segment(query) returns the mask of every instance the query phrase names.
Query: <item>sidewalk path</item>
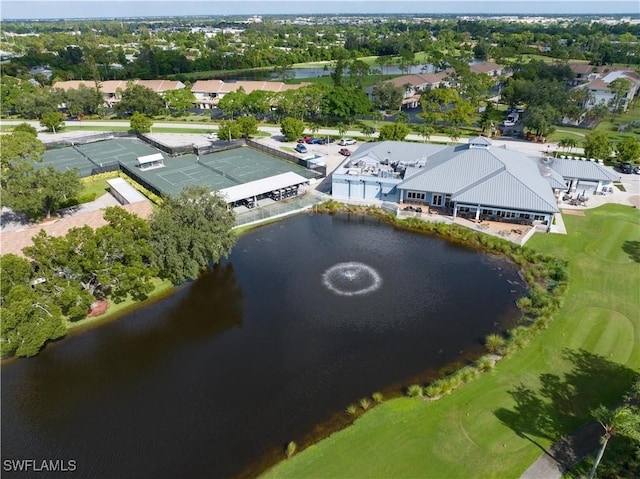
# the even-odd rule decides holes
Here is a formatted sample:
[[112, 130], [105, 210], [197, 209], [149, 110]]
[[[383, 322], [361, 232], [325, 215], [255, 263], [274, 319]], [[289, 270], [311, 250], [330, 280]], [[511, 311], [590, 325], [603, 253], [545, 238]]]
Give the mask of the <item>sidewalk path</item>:
[[519, 479], [561, 479], [563, 474], [583, 458], [589, 454], [597, 450], [602, 429], [598, 423], [591, 423], [579, 429], [573, 434], [566, 436], [556, 443], [528, 468]]

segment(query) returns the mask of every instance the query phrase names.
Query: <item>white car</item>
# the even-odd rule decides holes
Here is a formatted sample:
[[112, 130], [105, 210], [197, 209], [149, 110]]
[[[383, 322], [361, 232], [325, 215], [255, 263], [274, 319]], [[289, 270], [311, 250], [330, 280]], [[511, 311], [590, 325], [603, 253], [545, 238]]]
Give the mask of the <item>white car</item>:
[[341, 146], [345, 146], [352, 145], [356, 144], [356, 140], [349, 138], [344, 138], [340, 140], [339, 145]]
[[507, 127], [511, 127], [515, 126], [515, 122], [509, 120], [505, 120], [502, 122], [502, 126]]

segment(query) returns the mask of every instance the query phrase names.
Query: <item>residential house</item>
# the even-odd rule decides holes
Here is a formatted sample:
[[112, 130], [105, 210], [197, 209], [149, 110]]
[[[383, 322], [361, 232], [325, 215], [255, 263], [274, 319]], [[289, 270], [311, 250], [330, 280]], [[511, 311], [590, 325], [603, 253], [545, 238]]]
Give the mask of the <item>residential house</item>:
[[[140, 85], [150, 89], [162, 96], [166, 91], [173, 90], [182, 89], [187, 86], [180, 81], [170, 80], [107, 80], [99, 83], [100, 91], [104, 99], [106, 107], [111, 108], [121, 100], [121, 94], [127, 87], [130, 82], [136, 85]], [[61, 89], [65, 91], [73, 89], [77, 89], [82, 85], [88, 88], [96, 88], [95, 81], [73, 80], [65, 81], [56, 82], [52, 87]]]
[[589, 90], [592, 96], [591, 100], [586, 105], [588, 109], [594, 108], [596, 105], [601, 104], [611, 107], [610, 103], [614, 99], [615, 94], [610, 88], [610, 84], [615, 80], [621, 78], [628, 80], [630, 83], [630, 88], [624, 95], [622, 106], [623, 112], [627, 109], [629, 104], [640, 90], [640, 75], [636, 72], [632, 70], [619, 70], [615, 69], [601, 74], [596, 74], [596, 77], [584, 85], [579, 85], [575, 88], [585, 88]]
[[194, 83], [191, 90], [195, 97], [196, 108], [209, 109], [214, 107], [224, 95], [237, 91], [241, 88], [248, 94], [256, 90], [268, 91], [277, 93], [300, 88], [311, 84], [307, 82], [293, 85], [289, 85], [282, 82], [260, 81], [248, 81], [226, 82], [219, 80], [199, 80]]
[[[436, 73], [424, 73], [400, 76], [386, 81], [385, 83], [389, 83], [403, 90], [403, 95], [402, 106], [408, 108], [416, 108], [419, 104], [420, 95], [424, 91], [441, 86], [451, 86], [446, 79], [448, 72], [440, 72]], [[373, 95], [373, 87], [370, 87], [364, 91], [371, 99]]]
[[[385, 81], [403, 90], [403, 94], [402, 107], [410, 108], [414, 108], [418, 107], [421, 93], [430, 89], [441, 87], [451, 87], [456, 85], [449, 79], [450, 69], [435, 73], [424, 73], [401, 76]], [[505, 74], [505, 69], [496, 63], [487, 61], [470, 64], [470, 70], [474, 73], [481, 73], [496, 78], [496, 84], [500, 82], [500, 77]], [[371, 99], [373, 95], [373, 87], [364, 90]]]
[[597, 72], [597, 68], [587, 63], [568, 63], [574, 75], [573, 79], [570, 83], [574, 86], [588, 81], [596, 77], [593, 75]]

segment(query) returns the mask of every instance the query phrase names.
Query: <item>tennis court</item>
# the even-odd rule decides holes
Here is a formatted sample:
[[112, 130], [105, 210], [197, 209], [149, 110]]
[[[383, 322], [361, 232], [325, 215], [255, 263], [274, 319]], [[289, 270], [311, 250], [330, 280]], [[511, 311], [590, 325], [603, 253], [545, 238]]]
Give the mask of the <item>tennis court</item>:
[[137, 181], [158, 194], [178, 195], [186, 186], [207, 186], [213, 191], [237, 185], [237, 182], [198, 163], [196, 155], [185, 155], [174, 158], [164, 155], [164, 167], [144, 170], [137, 165], [137, 157], [120, 161], [121, 168]]
[[87, 156], [95, 165], [102, 166], [117, 165], [120, 161], [134, 160], [138, 157], [157, 153], [157, 150], [140, 140], [132, 138], [121, 138], [79, 145], [73, 147], [81, 154]]
[[138, 139], [115, 139], [45, 151], [42, 156], [42, 162], [36, 164], [37, 169], [51, 165], [58, 170], [66, 171], [77, 168], [80, 177], [87, 177], [102, 168], [112, 166], [117, 166], [121, 160], [130, 159], [135, 159], [140, 156], [156, 153], [156, 150]]
[[199, 156], [191, 154], [174, 157], [162, 152], [164, 166], [146, 169], [139, 168], [138, 157], [159, 153], [157, 149], [136, 138], [117, 138], [65, 148], [47, 151], [43, 156], [43, 164], [52, 164], [56, 169], [63, 170], [78, 168], [81, 176], [88, 176], [104, 168], [119, 167], [141, 184], [157, 194], [178, 195], [186, 186], [206, 186], [214, 191], [290, 172], [294, 172], [306, 178], [314, 178], [317, 174], [291, 162], [285, 161], [253, 148], [244, 146]]
[[37, 162], [33, 165], [37, 168], [42, 168], [51, 165], [57, 170], [62, 171], [68, 171], [76, 168], [80, 177], [90, 176], [96, 165], [72, 147], [45, 151], [41, 156], [41, 162]]
[[201, 156], [191, 155], [184, 155], [173, 158], [163, 154], [164, 158], [164, 167], [143, 170], [138, 167], [136, 158], [132, 157], [120, 161], [121, 167], [131, 176], [146, 187], [159, 194], [177, 195], [185, 186], [207, 186], [213, 191], [219, 190], [292, 171], [307, 178], [314, 174], [302, 167], [279, 159], [248, 147], [241, 147]]
[[277, 175], [291, 171], [308, 178], [308, 171], [304, 168], [295, 164], [283, 161], [267, 154], [248, 147], [243, 147], [205, 155], [200, 157], [199, 162], [216, 172], [225, 176], [235, 181], [239, 184], [257, 180]]

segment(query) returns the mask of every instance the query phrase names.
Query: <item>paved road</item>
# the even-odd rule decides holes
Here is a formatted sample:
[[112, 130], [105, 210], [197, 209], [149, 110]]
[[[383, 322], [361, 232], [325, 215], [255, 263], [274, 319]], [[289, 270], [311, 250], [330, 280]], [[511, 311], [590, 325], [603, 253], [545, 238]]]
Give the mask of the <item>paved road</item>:
[[[502, 137], [493, 140], [494, 146], [508, 145], [509, 147], [527, 154], [543, 154], [558, 148], [557, 143], [542, 144], [529, 142], [525, 140]], [[217, 130], [217, 125], [212, 123], [177, 122], [154, 122], [153, 128], [205, 129]], [[112, 120], [106, 121], [86, 120], [88, 121], [69, 121], [65, 122], [67, 126], [98, 127], [110, 126], [121, 127], [130, 127], [129, 121]], [[79, 136], [89, 130], [82, 131], [62, 132], [56, 135], [44, 132], [44, 128], [40, 126], [38, 121], [25, 121], [34, 126], [40, 131], [39, 136], [41, 140], [52, 139], [64, 139], [66, 134], [71, 138]], [[280, 127], [260, 126], [259, 130], [276, 137], [281, 136]], [[439, 135], [429, 137], [429, 142], [448, 143], [454, 144], [450, 137]], [[323, 128], [313, 134], [317, 136], [328, 135], [337, 135], [337, 129]], [[359, 130], [347, 130], [344, 137], [362, 137], [364, 136]], [[0, 125], [13, 125], [26, 122], [14, 120], [1, 120]], [[416, 141], [424, 141], [424, 138], [416, 134], [409, 134], [406, 139]], [[582, 154], [582, 149], [578, 148], [573, 150], [575, 154]], [[371, 138], [378, 138], [379, 134], [377, 131]], [[459, 143], [466, 143], [466, 139], [461, 139]]]

